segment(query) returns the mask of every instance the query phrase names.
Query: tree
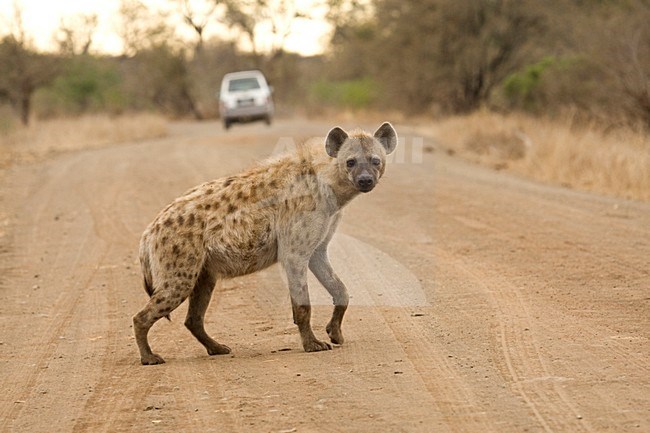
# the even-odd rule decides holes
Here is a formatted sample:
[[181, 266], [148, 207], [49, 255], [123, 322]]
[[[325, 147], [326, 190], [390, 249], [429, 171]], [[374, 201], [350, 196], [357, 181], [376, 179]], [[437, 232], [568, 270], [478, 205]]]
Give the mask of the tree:
[[56, 77], [58, 64], [53, 57], [37, 53], [31, 46], [29, 40], [24, 30], [21, 11], [16, 5], [14, 13], [14, 28], [11, 34], [4, 37], [0, 43], [0, 95], [4, 95], [19, 114], [21, 122], [25, 125], [29, 123], [33, 93], [39, 88], [48, 84]]
[[131, 96], [136, 109], [155, 108], [168, 114], [177, 116], [191, 114], [198, 119], [203, 118], [190, 91], [191, 83], [186, 56], [183, 50], [165, 44], [162, 44], [138, 51], [136, 55], [123, 61], [123, 72], [128, 77], [124, 85]]
[[371, 54], [376, 49], [379, 28], [374, 18], [369, 2], [360, 2], [356, 0], [328, 0], [329, 9], [327, 18], [334, 27], [330, 43], [330, 49], [328, 54], [329, 60], [328, 65], [333, 66], [327, 69], [331, 79], [338, 80], [362, 79], [369, 75], [377, 75], [378, 71], [377, 63], [377, 57]]
[[[623, 59], [622, 59], [624, 67], [619, 70], [617, 74], [619, 82], [627, 99], [628, 110], [632, 116], [641, 120], [650, 128], [650, 32], [647, 27], [647, 20], [642, 27], [638, 27], [631, 36], [625, 45], [625, 49], [621, 51]], [[650, 19], [650, 13], [645, 16]]]
[[493, 88], [523, 63], [522, 49], [542, 27], [541, 16], [537, 13], [534, 3], [524, 0], [479, 0], [468, 2], [458, 2], [454, 0], [429, 0], [418, 2], [402, 2], [398, 0], [377, 0], [376, 19], [388, 22], [380, 30], [380, 46], [384, 47], [383, 54], [385, 75], [389, 78], [407, 75], [410, 79], [409, 96], [415, 103], [414, 109], [421, 109], [435, 101], [454, 112], [467, 112], [475, 109], [488, 99]]
[[648, 20], [650, 20], [650, 9], [642, 2], [632, 2], [629, 6], [633, 12], [630, 16], [621, 14], [609, 25], [608, 38], [601, 41], [601, 45], [594, 55], [600, 65], [613, 81], [614, 90], [622, 99], [620, 104], [624, 112], [632, 119], [639, 120], [650, 128], [650, 30], [648, 30]]
[[133, 56], [140, 51], [163, 45], [174, 45], [175, 40], [174, 35], [174, 30], [167, 24], [167, 17], [163, 14], [157, 13], [153, 13], [145, 4], [138, 0], [121, 0], [119, 12], [120, 20], [118, 32], [123, 42], [124, 56]]
[[[371, 11], [369, 18], [349, 7], [359, 0], [331, 0], [333, 23], [336, 27], [332, 41], [334, 69], [358, 76], [347, 76], [346, 79], [359, 79], [366, 75], [377, 80], [391, 106], [414, 112], [431, 109], [435, 105], [452, 112], [466, 112], [475, 109], [488, 100], [494, 88], [509, 74], [526, 62], [525, 48], [542, 27], [543, 21], [536, 3], [529, 0], [477, 0], [473, 1], [435, 0], [408, 1], [396, 0], [375, 0], [372, 7], [364, 8]], [[346, 19], [348, 11], [361, 17], [356, 19]]]
[[[309, 14], [297, 7], [296, 2], [292, 0], [226, 0], [227, 10], [226, 19], [229, 24], [238, 29], [248, 37], [254, 56], [260, 59], [265, 51], [271, 60], [282, 53], [287, 39], [291, 33], [294, 21], [299, 18], [309, 19]], [[259, 46], [258, 32], [263, 29], [265, 33], [266, 46]]]
[[[535, 48], [538, 52], [538, 59], [546, 57], [556, 59], [540, 76], [540, 80], [530, 94], [530, 103], [540, 112], [558, 112], [568, 106], [576, 108], [583, 114], [621, 124], [641, 122], [650, 127], [650, 34], [647, 24], [650, 20], [650, 3], [646, 0], [631, 0], [623, 2], [595, 1], [569, 2], [561, 0], [549, 0], [543, 3], [547, 31], [535, 40]], [[513, 76], [522, 75], [535, 66], [538, 60], [528, 64]], [[506, 82], [512, 84], [511, 76]]]

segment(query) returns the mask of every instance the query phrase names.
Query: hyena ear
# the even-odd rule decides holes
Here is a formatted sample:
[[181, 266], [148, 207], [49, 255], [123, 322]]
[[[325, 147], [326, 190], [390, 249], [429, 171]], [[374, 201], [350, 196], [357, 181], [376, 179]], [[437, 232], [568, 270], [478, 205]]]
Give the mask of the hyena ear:
[[392, 125], [387, 121], [380, 126], [374, 134], [374, 137], [381, 143], [385, 150], [388, 155], [393, 152], [397, 145], [398, 140], [396, 132]]
[[326, 140], [326, 151], [329, 156], [335, 159], [342, 145], [348, 137], [348, 134], [344, 130], [339, 127], [335, 127], [329, 131]]

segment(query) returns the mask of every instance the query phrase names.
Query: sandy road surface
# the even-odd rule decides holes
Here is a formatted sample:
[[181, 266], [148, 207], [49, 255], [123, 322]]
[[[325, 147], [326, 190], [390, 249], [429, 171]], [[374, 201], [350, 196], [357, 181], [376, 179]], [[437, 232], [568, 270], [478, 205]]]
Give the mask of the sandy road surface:
[[[650, 206], [539, 185], [449, 159], [439, 151], [419, 156], [420, 141], [410, 138], [408, 128], [396, 125], [403, 138], [403, 156], [390, 166], [378, 189], [351, 204], [330, 253], [354, 299], [344, 324], [346, 344], [326, 353], [302, 353], [281, 272], [276, 266], [250, 277], [224, 282], [217, 289], [207, 316], [207, 330], [233, 348], [233, 356], [210, 357], [182, 326], [185, 306], [173, 313], [173, 323], [159, 322], [151, 331], [151, 344], [168, 362], [160, 366], [141, 367], [132, 335], [131, 317], [146, 301], [136, 260], [138, 239], [145, 226], [166, 203], [196, 183], [232, 173], [269, 154], [277, 144], [324, 133], [332, 125], [288, 120], [270, 127], [251, 125], [223, 133], [217, 124], [178, 124], [168, 139], [62, 155], [44, 162], [14, 167], [1, 174], [0, 201], [0, 432], [238, 431], [267, 432], [401, 432], [650, 432]], [[323, 338], [330, 311], [322, 288], [313, 283], [315, 333]]]

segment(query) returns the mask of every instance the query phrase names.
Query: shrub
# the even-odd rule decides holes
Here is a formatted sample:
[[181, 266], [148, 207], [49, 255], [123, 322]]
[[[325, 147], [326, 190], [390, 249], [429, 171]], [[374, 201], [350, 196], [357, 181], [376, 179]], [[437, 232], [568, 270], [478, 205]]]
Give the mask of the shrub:
[[529, 110], [533, 110], [537, 107], [537, 102], [534, 97], [535, 90], [538, 89], [542, 81], [542, 76], [545, 71], [559, 63], [555, 57], [549, 56], [538, 62], [528, 66], [522, 71], [513, 73], [506, 77], [503, 83], [503, 91], [510, 105], [513, 107], [523, 108]]
[[68, 59], [62, 72], [54, 81], [52, 85], [39, 91], [36, 96], [38, 103], [38, 114], [46, 117], [55, 115], [105, 111], [112, 113], [122, 112], [127, 106], [127, 97], [121, 89], [121, 78], [116, 66], [109, 60], [84, 55]]
[[375, 101], [378, 93], [377, 84], [373, 79], [366, 77], [361, 79], [341, 81], [330, 81], [323, 79], [317, 81], [310, 87], [310, 99], [313, 104], [333, 106], [344, 108], [357, 109], [362, 109], [370, 107]]

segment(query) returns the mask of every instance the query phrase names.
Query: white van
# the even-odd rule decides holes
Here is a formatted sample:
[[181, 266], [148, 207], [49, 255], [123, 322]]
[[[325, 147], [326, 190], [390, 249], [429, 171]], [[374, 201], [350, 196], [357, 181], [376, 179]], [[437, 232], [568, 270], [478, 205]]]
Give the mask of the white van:
[[228, 73], [224, 76], [219, 94], [219, 100], [220, 114], [225, 128], [228, 129], [234, 122], [245, 122], [263, 120], [270, 126], [274, 110], [274, 106], [271, 95], [272, 89], [268, 84], [263, 74], [257, 70]]

